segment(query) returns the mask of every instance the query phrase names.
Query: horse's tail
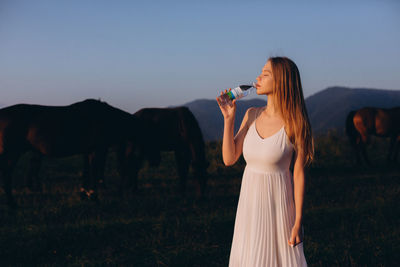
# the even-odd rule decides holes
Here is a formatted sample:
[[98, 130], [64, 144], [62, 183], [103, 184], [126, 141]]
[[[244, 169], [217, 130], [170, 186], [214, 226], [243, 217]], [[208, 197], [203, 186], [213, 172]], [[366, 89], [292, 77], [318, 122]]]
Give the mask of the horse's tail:
[[357, 112], [353, 110], [349, 112], [346, 119], [346, 133], [348, 137], [350, 142], [352, 146], [356, 145], [357, 141], [356, 141], [358, 136], [360, 135], [356, 128], [355, 128], [353, 120], [354, 116], [356, 113]]
[[180, 126], [181, 132], [185, 137], [189, 145], [190, 150], [193, 162], [196, 167], [201, 168], [205, 170], [210, 165], [206, 159], [205, 150], [205, 144], [202, 132], [199, 126], [198, 122], [192, 112], [186, 107], [181, 107], [181, 111]]

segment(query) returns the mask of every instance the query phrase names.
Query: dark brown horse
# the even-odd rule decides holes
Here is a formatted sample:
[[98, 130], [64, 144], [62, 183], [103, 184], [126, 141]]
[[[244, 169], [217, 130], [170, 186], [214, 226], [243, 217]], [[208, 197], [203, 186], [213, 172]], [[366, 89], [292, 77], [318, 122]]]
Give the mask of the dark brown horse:
[[5, 190], [9, 205], [15, 207], [16, 205], [12, 195], [12, 172], [20, 155], [28, 151], [33, 151], [34, 155], [31, 161], [28, 180], [32, 186], [32, 181], [38, 181], [38, 175], [42, 155], [53, 157], [63, 157], [78, 154], [85, 154], [85, 168], [84, 173], [85, 179], [81, 189], [81, 196], [86, 195], [90, 198], [97, 198], [96, 188], [98, 179], [103, 179], [105, 162], [108, 149], [110, 145], [118, 145], [118, 162], [121, 169], [125, 163], [126, 141], [135, 139], [136, 118], [129, 113], [113, 107], [104, 102], [88, 99], [87, 100], [66, 106], [50, 106], [19, 104], [0, 109], [0, 173], [3, 177]]
[[137, 190], [137, 174], [144, 160], [148, 160], [151, 166], [158, 166], [161, 159], [161, 151], [174, 151], [179, 177], [180, 175], [180, 192], [184, 195], [186, 187], [186, 182], [190, 164], [192, 163], [194, 173], [198, 180], [197, 191], [197, 196], [204, 196], [206, 184], [206, 170], [208, 166], [205, 156], [205, 146], [201, 130], [196, 119], [187, 107], [179, 107], [175, 108], [144, 108], [132, 115], [141, 121], [141, 125], [139, 142], [132, 145], [132, 148], [127, 149], [130, 153], [130, 163], [129, 174], [124, 176], [133, 179], [128, 181], [127, 187], [132, 187], [133, 181], [133, 189]]
[[365, 107], [349, 113], [346, 120], [346, 131], [350, 142], [356, 152], [357, 162], [361, 164], [360, 152], [368, 165], [371, 165], [366, 152], [366, 145], [370, 144], [370, 136], [372, 135], [380, 137], [390, 137], [390, 145], [387, 159], [389, 163], [396, 163], [400, 144], [400, 107], [391, 108], [389, 109], [370, 107]]

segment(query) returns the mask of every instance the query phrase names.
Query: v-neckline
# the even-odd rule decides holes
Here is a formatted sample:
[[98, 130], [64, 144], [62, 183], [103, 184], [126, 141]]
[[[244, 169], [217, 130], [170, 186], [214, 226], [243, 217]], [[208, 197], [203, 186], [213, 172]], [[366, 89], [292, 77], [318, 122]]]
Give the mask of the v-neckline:
[[259, 133], [256, 126], [256, 121], [258, 117], [259, 112], [257, 112], [254, 122], [254, 125], [255, 131], [258, 136], [261, 140], [265, 140], [270, 138], [276, 135], [280, 132], [281, 132], [282, 129], [284, 129], [285, 125], [284, 125], [276, 132], [270, 136], [263, 138]]
[[262, 137], [261, 136], [258, 131], [256, 125], [256, 121], [255, 119], [254, 124], [255, 131], [257, 135], [261, 140], [265, 140], [270, 138], [276, 135], [281, 132], [282, 129], [284, 129], [284, 125], [276, 132], [270, 136], [264, 138]]

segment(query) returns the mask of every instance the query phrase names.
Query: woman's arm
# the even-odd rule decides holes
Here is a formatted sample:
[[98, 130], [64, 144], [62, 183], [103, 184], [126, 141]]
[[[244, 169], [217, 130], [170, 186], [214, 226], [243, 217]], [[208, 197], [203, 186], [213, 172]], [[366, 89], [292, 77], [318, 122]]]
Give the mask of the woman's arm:
[[291, 237], [288, 243], [295, 245], [303, 241], [301, 230], [303, 210], [303, 206], [305, 187], [305, 179], [304, 168], [305, 158], [304, 153], [302, 149], [298, 149], [295, 156], [294, 171], [293, 170], [294, 191], [294, 195], [296, 214], [295, 221], [292, 230]]
[[[222, 151], [223, 161], [226, 166], [232, 165], [237, 161], [240, 156], [242, 152], [243, 141], [248, 129], [249, 112], [252, 112], [254, 108], [250, 108], [247, 110], [243, 119], [239, 131], [234, 138], [234, 125], [236, 109], [236, 100], [233, 100], [233, 104], [231, 108], [229, 105], [224, 105], [222, 106], [217, 96], [217, 101], [223, 115], [224, 119], [224, 129], [222, 147]], [[223, 93], [221, 91], [221, 96]]]
[[295, 158], [295, 162], [293, 175], [294, 185], [294, 196], [295, 200], [296, 212], [295, 225], [300, 226], [301, 226], [302, 220], [303, 202], [304, 198], [305, 186], [305, 180], [304, 167], [305, 159], [304, 155], [303, 150], [300, 150], [297, 154]]
[[244, 138], [248, 130], [249, 113], [253, 111], [253, 108], [249, 108], [246, 112], [244, 116], [240, 127], [235, 137], [233, 137], [234, 129], [234, 117], [230, 119], [224, 119], [224, 129], [222, 149], [223, 161], [226, 166], [232, 165], [236, 163], [242, 153], [243, 147]]

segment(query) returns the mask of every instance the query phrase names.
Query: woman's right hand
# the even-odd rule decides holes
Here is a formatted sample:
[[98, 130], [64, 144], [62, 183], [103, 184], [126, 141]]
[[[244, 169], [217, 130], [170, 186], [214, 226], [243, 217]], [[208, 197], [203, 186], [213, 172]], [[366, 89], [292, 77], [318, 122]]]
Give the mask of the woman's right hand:
[[[222, 113], [225, 120], [234, 119], [236, 110], [236, 100], [235, 98], [232, 102], [232, 106], [231, 106], [228, 104], [222, 105], [220, 102], [219, 98], [217, 97], [216, 99], [220, 108]], [[223, 91], [221, 92], [221, 96], [222, 95], [228, 92], [228, 90], [225, 90], [225, 92]], [[231, 89], [230, 87], [229, 92]]]

